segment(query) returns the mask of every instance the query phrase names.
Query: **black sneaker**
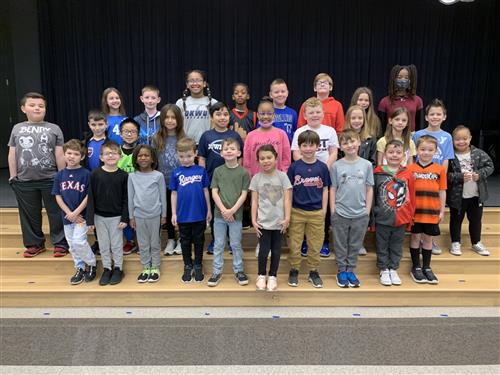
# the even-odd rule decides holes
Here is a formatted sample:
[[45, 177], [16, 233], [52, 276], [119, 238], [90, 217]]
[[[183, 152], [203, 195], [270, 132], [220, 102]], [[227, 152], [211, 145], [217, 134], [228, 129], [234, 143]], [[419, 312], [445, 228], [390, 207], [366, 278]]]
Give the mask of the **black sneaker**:
[[184, 268], [184, 272], [181, 279], [183, 283], [188, 283], [192, 281], [192, 276], [193, 270], [191, 265], [185, 265]]
[[93, 245], [91, 245], [91, 249], [92, 251], [95, 255], [99, 255], [100, 253], [99, 245], [98, 241], [95, 241]]
[[124, 272], [119, 268], [118, 267], [114, 267], [110, 281], [111, 286], [112, 285], [115, 285], [121, 282], [124, 276]]
[[310, 271], [308, 279], [308, 281], [312, 283], [312, 285], [316, 288], [321, 288], [323, 287], [323, 283], [322, 280], [319, 275], [318, 271], [314, 270], [315, 271]]
[[148, 282], [153, 283], [159, 281], [160, 277], [160, 269], [157, 267], [151, 267], [150, 273], [149, 277]]
[[202, 270], [202, 266], [200, 265], [195, 265], [194, 270], [194, 276], [195, 282], [202, 282], [204, 279], [204, 275]]
[[238, 284], [242, 286], [244, 285], [248, 285], [249, 281], [247, 275], [242, 271], [240, 271], [235, 274], [235, 279], [237, 280]]
[[213, 273], [211, 277], [208, 280], [207, 285], [213, 287], [218, 285], [222, 277], [222, 274], [218, 273], [219, 274]]
[[138, 275], [137, 281], [140, 283], [144, 283], [148, 282], [150, 275], [150, 267], [143, 267], [143, 269], [139, 276]]
[[93, 281], [96, 277], [96, 266], [89, 266], [84, 276], [85, 280], [85, 282], [89, 282]]
[[415, 281], [417, 283], [428, 283], [428, 281], [421, 268], [419, 267], [415, 267], [411, 269], [410, 275], [414, 282]]
[[100, 286], [108, 285], [110, 282], [112, 274], [112, 272], [110, 269], [106, 268], [105, 267], [103, 273], [101, 276], [99, 283]]
[[83, 282], [85, 277], [85, 272], [83, 269], [79, 268], [78, 270], [77, 268], [75, 275], [70, 279], [70, 283], [73, 285], [77, 285]]
[[293, 286], [294, 287], [298, 286], [298, 280], [299, 270], [292, 268], [289, 273], [288, 284], [289, 286]]
[[423, 273], [429, 284], [438, 284], [439, 282], [439, 280], [438, 279], [430, 268], [425, 268], [427, 269], [423, 269]]

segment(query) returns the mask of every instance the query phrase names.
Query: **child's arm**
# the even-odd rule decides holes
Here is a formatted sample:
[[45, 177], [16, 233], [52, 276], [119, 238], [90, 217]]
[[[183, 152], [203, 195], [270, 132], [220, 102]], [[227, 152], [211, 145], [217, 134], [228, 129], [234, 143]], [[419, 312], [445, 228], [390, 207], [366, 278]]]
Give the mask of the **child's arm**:
[[76, 211], [71, 211], [71, 210], [65, 203], [61, 195], [56, 195], [55, 198], [57, 203], [61, 209], [65, 214], [65, 218], [70, 221], [70, 222], [75, 223], [78, 217], [81, 212], [85, 207], [87, 203], [87, 196], [75, 210]]
[[223, 217], [227, 222], [233, 222], [234, 220], [231, 213], [230, 212], [224, 205], [218, 193], [219, 189], [217, 188], [212, 188], [212, 197], [216, 205], [220, 210]]
[[407, 167], [412, 164], [414, 163], [414, 157], [410, 154], [412, 153], [410, 153], [407, 159], [407, 165], [406, 165]]
[[123, 178], [122, 185], [122, 211], [121, 220], [117, 227], [119, 228], [117, 229], [124, 229], [129, 221], [128, 199], [128, 174]]
[[482, 163], [478, 166], [478, 170], [473, 172], [473, 180], [476, 181], [483, 180], [485, 181], [494, 171], [494, 165], [491, 158], [490, 157], [487, 153], [481, 150], [480, 150], [481, 154], [480, 163]]
[[233, 216], [244, 203], [247, 197], [248, 193], [248, 191], [243, 189], [240, 195], [240, 196], [233, 207], [230, 209], [231, 213]]
[[373, 192], [373, 186], [369, 185], [366, 185], [366, 205], [367, 215], [370, 215], [371, 207], [372, 209], [373, 199], [374, 190]]
[[449, 165], [449, 161], [450, 160], [447, 159], [443, 160], [443, 164], [442, 165], [445, 169], [445, 173], [447, 173]]
[[171, 208], [172, 216], [171, 221], [173, 226], [177, 226], [177, 216], [176, 212], [177, 204], [177, 192], [176, 190], [172, 190], [171, 193]]
[[61, 146], [55, 146], [55, 157], [58, 171], [59, 170], [61, 170], [65, 168], [66, 167], [66, 163], [64, 157], [63, 147]]
[[259, 230], [263, 228], [257, 222], [258, 201], [259, 197], [258, 192], [252, 190], [251, 195], [251, 216], [252, 224], [255, 229], [256, 233], [259, 238], [262, 236], [262, 232]]
[[16, 148], [12, 146], [10, 147], [9, 148], [8, 158], [9, 174], [9, 182], [17, 176], [17, 171], [16, 152]]
[[133, 217], [134, 211], [134, 204], [133, 206], [134, 200], [135, 190], [133, 185], [132, 178], [128, 177], [127, 188], [128, 206], [129, 218], [129, 222], [130, 226], [134, 229], [136, 228], [136, 222], [134, 216]]
[[285, 233], [289, 225], [290, 221], [291, 212], [292, 200], [292, 188], [291, 188], [284, 190], [284, 219], [281, 223], [282, 226], [281, 233]]
[[328, 150], [329, 152], [329, 157], [327, 161], [327, 164], [329, 170], [337, 159], [338, 157], [338, 148], [334, 146], [330, 146]]
[[287, 135], [283, 130], [282, 135], [282, 144], [281, 165], [281, 170], [286, 173], [291, 164], [291, 152], [289, 140]]
[[206, 159], [203, 157], [198, 155], [198, 165], [204, 168], [206, 168]]
[[293, 160], [296, 161], [302, 158], [302, 156], [300, 150], [293, 150]]
[[383, 159], [383, 153], [379, 151], [377, 151], [377, 161], [376, 159], [377, 165], [382, 165]]
[[161, 206], [161, 215], [160, 224], [162, 225], [166, 224], [167, 208], [166, 187], [166, 185], [165, 180], [163, 175], [159, 175], [159, 190]]
[[441, 190], [439, 191], [440, 205], [439, 222], [441, 223], [444, 217], [445, 206], [446, 200], [446, 190]]
[[335, 213], [336, 194], [336, 192], [337, 188], [333, 186], [330, 189], [329, 193], [330, 203], [330, 211], [332, 215]]
[[211, 221], [212, 217], [211, 207], [210, 202], [210, 197], [208, 187], [203, 189], [207, 206], [207, 210], [206, 221], [209, 222]]

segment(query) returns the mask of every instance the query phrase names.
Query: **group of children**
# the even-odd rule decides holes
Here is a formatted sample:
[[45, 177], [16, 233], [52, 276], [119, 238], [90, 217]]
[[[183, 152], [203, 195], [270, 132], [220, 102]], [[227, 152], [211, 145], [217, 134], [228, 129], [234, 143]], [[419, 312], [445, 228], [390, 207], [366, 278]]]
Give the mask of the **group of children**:
[[[307, 256], [308, 280], [317, 289], [324, 285], [319, 273], [320, 256], [330, 256], [329, 237], [332, 228], [337, 269], [336, 283], [341, 287], [360, 287], [360, 281], [355, 273], [358, 257], [367, 253], [362, 243], [369, 226], [375, 230], [377, 261], [382, 285], [401, 285], [398, 271], [406, 231], [410, 231], [411, 277], [415, 282], [437, 284], [438, 279], [430, 267], [431, 255], [442, 252], [432, 239], [439, 235], [446, 202], [450, 208], [451, 254], [461, 255], [460, 234], [464, 216], [468, 215], [473, 250], [482, 255], [490, 254], [480, 241], [482, 206], [487, 197], [486, 179], [493, 171], [493, 164], [486, 153], [470, 145], [471, 133], [464, 125], [456, 127], [452, 136], [440, 128], [447, 116], [444, 104], [435, 98], [425, 109], [426, 128], [418, 131], [422, 101], [416, 94], [416, 71], [414, 66], [397, 66], [392, 69], [389, 95], [378, 105], [382, 123], [374, 111], [372, 92], [367, 88], [357, 88], [345, 117], [341, 104], [332, 97], [333, 81], [329, 74], [319, 73], [312, 82], [316, 96], [304, 101], [298, 114], [286, 105], [288, 90], [285, 82], [278, 78], [270, 84], [270, 97], [261, 98], [256, 112], [248, 110], [249, 90], [247, 84], [237, 83], [233, 88], [234, 109], [213, 99], [204, 73], [196, 69], [188, 73], [182, 98], [157, 110], [161, 98], [158, 89], [152, 86], [143, 87], [141, 98], [146, 110], [134, 118], [126, 117], [121, 95], [115, 87], [104, 90], [101, 110], [89, 111], [88, 122], [91, 133], [82, 141], [72, 139], [65, 143], [59, 126], [44, 121], [46, 100], [38, 93], [28, 93], [21, 99], [21, 108], [28, 120], [14, 126], [9, 143], [9, 181], [17, 197], [26, 257], [33, 257], [45, 250], [41, 221], [41, 202], [43, 198], [49, 219], [55, 256], [64, 256], [69, 248], [77, 270], [70, 283], [91, 282], [96, 276], [96, 253], [100, 252], [103, 268], [99, 284], [118, 284], [123, 278], [123, 256], [138, 248], [143, 269], [136, 279], [141, 283], [159, 281], [161, 260], [160, 229], [165, 228], [168, 236], [164, 255], [182, 254], [184, 263], [183, 282], [202, 282], [205, 278], [202, 265], [206, 226], [211, 225], [212, 238], [207, 251], [213, 254], [213, 271], [206, 284], [217, 286], [223, 275], [224, 248], [227, 240], [232, 257], [235, 280], [242, 286], [250, 283], [243, 266], [242, 229], [251, 223], [258, 237], [256, 290], [276, 291], [283, 235], [288, 232], [289, 286], [298, 286], [301, 256]], [[96, 241], [91, 247], [87, 240], [88, 229], [95, 230]], [[175, 227], [179, 230], [179, 240], [175, 240]]]

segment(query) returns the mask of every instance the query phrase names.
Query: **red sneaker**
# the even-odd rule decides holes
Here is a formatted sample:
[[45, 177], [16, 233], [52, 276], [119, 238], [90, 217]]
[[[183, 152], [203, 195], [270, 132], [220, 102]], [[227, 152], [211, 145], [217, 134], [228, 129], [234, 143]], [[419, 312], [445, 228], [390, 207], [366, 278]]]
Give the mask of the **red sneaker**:
[[123, 255], [128, 255], [132, 253], [133, 251], [137, 250], [137, 247], [134, 241], [128, 241], [124, 244], [123, 249]]
[[68, 252], [68, 250], [64, 248], [59, 246], [55, 246], [54, 248], [54, 252], [53, 256], [56, 257], [64, 257]]
[[44, 246], [30, 246], [26, 248], [23, 254], [24, 257], [29, 258], [34, 257], [43, 252], [46, 250]]

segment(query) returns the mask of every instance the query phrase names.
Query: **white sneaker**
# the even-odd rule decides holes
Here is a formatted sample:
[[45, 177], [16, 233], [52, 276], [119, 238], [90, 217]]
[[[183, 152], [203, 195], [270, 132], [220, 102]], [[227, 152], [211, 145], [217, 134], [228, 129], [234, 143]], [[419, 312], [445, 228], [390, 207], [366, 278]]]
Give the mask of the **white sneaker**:
[[432, 254], [435, 255], [440, 255], [442, 252], [441, 248], [435, 243], [434, 238], [432, 241]]
[[358, 255], [363, 256], [367, 255], [367, 251], [365, 247], [364, 246], [360, 248], [358, 252]]
[[175, 244], [175, 240], [171, 239], [168, 239], [166, 246], [164, 250], [164, 255], [173, 255], [174, 253]]
[[180, 240], [178, 240], [176, 245], [173, 251], [174, 254], [180, 255], [182, 254], [182, 250]]
[[382, 270], [380, 273], [380, 283], [385, 286], [389, 286], [392, 285], [390, 274], [389, 270], [385, 269], [387, 270]]
[[480, 242], [476, 243], [477, 244], [472, 245], [472, 250], [476, 252], [480, 255], [485, 256], [489, 256], [490, 254], [489, 252], [484, 245]]
[[267, 286], [267, 290], [268, 292], [272, 292], [276, 291], [278, 287], [277, 282], [277, 278], [274, 276], [269, 276], [268, 279]]
[[266, 277], [263, 275], [259, 275], [257, 278], [256, 285], [256, 289], [260, 291], [262, 291], [266, 289]]
[[392, 285], [396, 285], [398, 286], [402, 284], [402, 282], [396, 270], [392, 269], [389, 270], [390, 276], [390, 278]]
[[460, 242], [452, 242], [451, 244], [450, 253], [453, 255], [458, 256], [462, 255], [461, 249], [461, 245]]

